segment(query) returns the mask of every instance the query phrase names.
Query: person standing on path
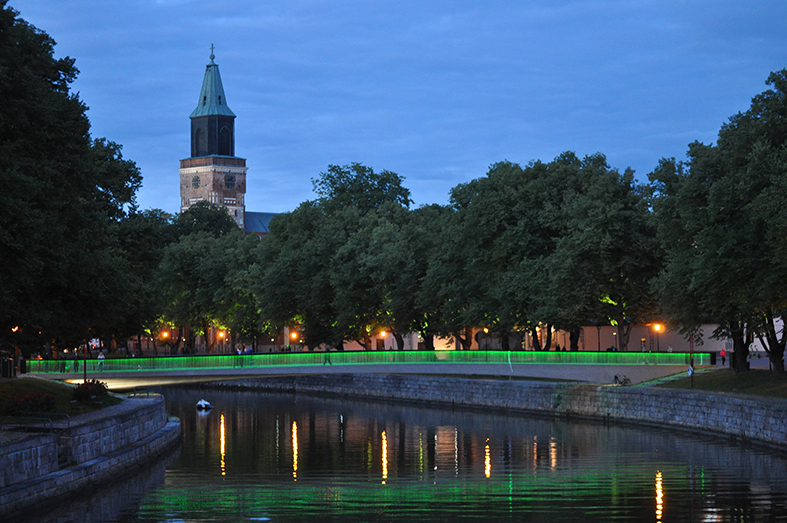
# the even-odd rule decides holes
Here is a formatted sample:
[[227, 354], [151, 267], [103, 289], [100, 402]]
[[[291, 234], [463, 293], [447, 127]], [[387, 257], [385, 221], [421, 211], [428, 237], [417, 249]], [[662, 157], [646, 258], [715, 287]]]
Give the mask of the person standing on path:
[[727, 354], [725, 348], [722, 348], [720, 354], [722, 363], [722, 367], [726, 365], [726, 358]]
[[100, 373], [102, 370], [103, 372], [103, 365], [105, 357], [105, 356], [102, 349], [99, 354], [98, 357], [98, 365]]

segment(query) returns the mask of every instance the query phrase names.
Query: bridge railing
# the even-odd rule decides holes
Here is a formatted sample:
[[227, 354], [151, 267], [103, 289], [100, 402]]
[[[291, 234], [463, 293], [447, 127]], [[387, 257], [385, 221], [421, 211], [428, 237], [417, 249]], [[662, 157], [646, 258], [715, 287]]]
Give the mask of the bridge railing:
[[[88, 372], [160, 371], [221, 369], [323, 365], [368, 365], [391, 364], [512, 364], [629, 365], [688, 365], [690, 360], [689, 353], [607, 352], [547, 352], [525, 351], [350, 351], [344, 352], [328, 352], [282, 353], [243, 355], [216, 355], [172, 356], [145, 358], [124, 358], [90, 359], [86, 361]], [[65, 360], [70, 364], [66, 368], [61, 360], [33, 360], [28, 363], [28, 373], [43, 373], [83, 372], [84, 361], [80, 360], [78, 368], [73, 360]], [[710, 365], [710, 353], [694, 353], [694, 359], [697, 366]]]

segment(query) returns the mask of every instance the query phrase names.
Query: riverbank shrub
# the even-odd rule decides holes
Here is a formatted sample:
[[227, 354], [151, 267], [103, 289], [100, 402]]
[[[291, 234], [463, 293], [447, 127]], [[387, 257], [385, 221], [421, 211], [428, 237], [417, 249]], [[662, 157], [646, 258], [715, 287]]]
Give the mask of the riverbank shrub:
[[108, 395], [108, 390], [106, 384], [95, 379], [89, 380], [77, 385], [73, 392], [73, 399], [77, 401], [82, 402], [94, 399], [100, 399]]
[[37, 391], [17, 396], [11, 397], [4, 413], [10, 415], [19, 415], [27, 413], [51, 412], [55, 409], [56, 401], [55, 395], [41, 391]]

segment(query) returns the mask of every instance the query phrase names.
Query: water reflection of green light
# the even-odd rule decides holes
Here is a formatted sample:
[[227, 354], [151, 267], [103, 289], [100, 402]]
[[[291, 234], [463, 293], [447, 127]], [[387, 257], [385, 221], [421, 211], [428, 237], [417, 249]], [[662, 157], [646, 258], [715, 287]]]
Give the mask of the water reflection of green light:
[[[186, 418], [182, 457], [168, 469], [165, 485], [148, 494], [137, 517], [141, 520], [233, 521], [269, 518], [273, 521], [325, 522], [470, 520], [574, 522], [649, 521], [691, 522], [725, 514], [725, 504], [719, 502], [719, 486], [731, 482], [723, 467], [703, 468], [702, 461], [737, 463], [739, 449], [711, 448], [653, 430], [620, 429], [600, 424], [564, 423], [553, 420], [506, 417], [476, 412], [435, 410], [268, 394], [218, 393], [212, 400], [226, 412], [226, 478], [216, 473], [220, 455], [220, 417], [210, 416], [190, 425], [194, 408], [190, 392], [173, 392], [172, 409]], [[656, 479], [660, 472], [662, 496], [658, 495]]]
[[[570, 478], [546, 475], [534, 477], [531, 473], [513, 471], [500, 480], [492, 476], [489, 481], [479, 482], [453, 478], [436, 482], [389, 478], [386, 484], [366, 482], [364, 477], [354, 481], [304, 477], [295, 485], [249, 478], [235, 478], [234, 483], [217, 483], [209, 487], [194, 488], [191, 482], [196, 478], [169, 476], [166, 487], [149, 496], [140, 514], [165, 512], [186, 519], [205, 519], [242, 514], [249, 517], [289, 516], [310, 517], [322, 516], [360, 518], [372, 512], [394, 516], [417, 513], [423, 520], [428, 513], [439, 514], [441, 518], [470, 513], [513, 516], [524, 513], [551, 513], [558, 498], [562, 512], [581, 514], [609, 510], [607, 501], [616, 496], [634, 499], [643, 495], [643, 489], [652, 491], [654, 472], [652, 466], [620, 468], [612, 477], [606, 472], [573, 474]], [[687, 477], [688, 470], [672, 471], [673, 477]]]

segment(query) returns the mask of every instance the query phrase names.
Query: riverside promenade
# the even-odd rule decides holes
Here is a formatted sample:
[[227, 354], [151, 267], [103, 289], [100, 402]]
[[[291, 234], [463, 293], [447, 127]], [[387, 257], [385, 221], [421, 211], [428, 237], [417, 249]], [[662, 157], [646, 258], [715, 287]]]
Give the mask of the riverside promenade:
[[[609, 352], [460, 351], [383, 351], [347, 352], [280, 353], [274, 354], [170, 356], [147, 358], [108, 358], [104, 360], [67, 360], [33, 361], [28, 364], [28, 373], [57, 380], [79, 380], [84, 378], [87, 364], [87, 377], [107, 382], [111, 390], [128, 390], [138, 386], [201, 382], [219, 380], [298, 375], [365, 374], [441, 375], [452, 376], [505, 377], [598, 384], [613, 384], [616, 376], [636, 384], [687, 372], [690, 360], [689, 353]], [[711, 355], [707, 353], [694, 354], [694, 368], [700, 369], [711, 365]]]

